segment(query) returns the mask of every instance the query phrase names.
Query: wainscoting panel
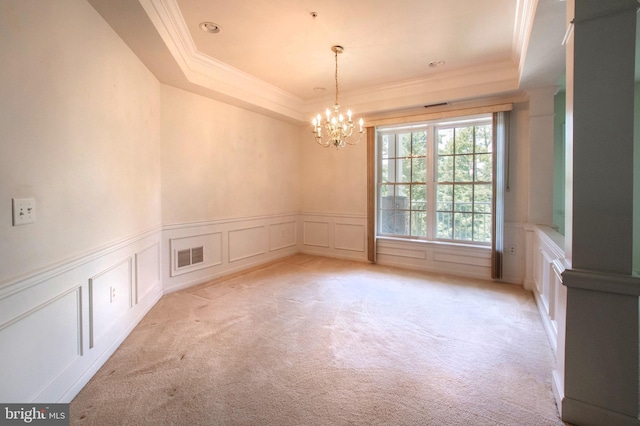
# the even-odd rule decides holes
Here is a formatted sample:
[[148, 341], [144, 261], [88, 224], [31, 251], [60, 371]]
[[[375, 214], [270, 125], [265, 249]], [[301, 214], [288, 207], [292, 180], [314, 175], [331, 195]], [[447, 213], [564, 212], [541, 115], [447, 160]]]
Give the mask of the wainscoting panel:
[[[298, 214], [288, 214], [217, 220], [204, 222], [168, 225], [163, 229], [163, 245], [169, 249], [162, 249], [163, 262], [162, 281], [165, 293], [175, 291], [271, 262], [280, 258], [292, 255], [298, 252]], [[178, 241], [188, 243], [179, 249], [192, 248], [194, 242], [200, 242], [204, 249], [204, 263], [180, 270], [178, 274], [175, 269], [177, 246]], [[211, 235], [216, 238], [211, 240]]]
[[487, 258], [486, 253], [462, 254], [458, 253], [454, 254], [450, 252], [438, 251], [433, 251], [433, 258], [434, 262], [449, 263], [459, 265], [471, 265], [485, 267], [485, 268], [490, 267], [490, 258]]
[[132, 306], [132, 259], [128, 258], [93, 277], [89, 279], [89, 308], [90, 342], [89, 347], [93, 348], [98, 340], [105, 335]]
[[290, 221], [290, 222], [271, 224], [269, 227], [269, 250], [274, 251], [287, 248], [295, 247], [297, 244], [297, 221]]
[[[0, 401], [21, 403], [38, 402], [69, 402], [98, 370], [145, 314], [162, 297], [162, 288], [158, 276], [160, 233], [159, 228], [120, 241], [109, 246], [66, 261], [13, 281], [3, 283], [0, 287], [0, 361]], [[134, 259], [136, 260], [136, 281], [142, 291], [137, 304], [133, 303]]]
[[[2, 360], [2, 379], [3, 385], [0, 389], [0, 401], [30, 401], [34, 400], [43, 384], [51, 383], [82, 355], [81, 288], [77, 287], [69, 291], [59, 295], [43, 304], [25, 312], [20, 316], [0, 326], [0, 339], [3, 343], [0, 347], [0, 360]], [[45, 355], [47, 362], [42, 362]]]
[[256, 256], [265, 254], [266, 240], [266, 226], [257, 226], [255, 227], [243, 228], [231, 230], [229, 233], [229, 263], [234, 262]]
[[448, 244], [387, 238], [377, 238], [377, 263], [387, 265], [426, 271], [439, 273], [443, 273], [483, 279], [490, 279], [491, 273], [490, 264], [491, 252], [489, 247]]
[[330, 248], [330, 221], [315, 221], [305, 220], [303, 223], [303, 246], [312, 246], [317, 247]]
[[367, 245], [366, 216], [338, 214], [310, 213], [301, 213], [299, 227], [300, 225], [301, 240], [299, 244], [299, 251], [304, 253], [362, 261], [367, 261]]
[[[223, 236], [222, 232], [211, 232], [170, 239], [169, 242], [171, 253], [171, 276], [175, 276], [190, 273], [202, 269], [213, 267], [222, 264], [223, 248]], [[185, 251], [200, 249], [202, 249], [203, 258], [195, 260], [191, 256], [188, 263], [184, 265], [180, 265], [179, 260], [179, 254]]]
[[525, 287], [533, 292], [541, 316], [542, 322], [556, 357], [556, 367], [553, 372], [552, 386], [558, 406], [561, 407], [564, 396], [564, 369], [565, 357], [564, 352], [565, 338], [567, 290], [562, 281], [562, 274], [568, 266], [564, 253], [564, 237], [549, 227], [527, 225], [524, 227], [526, 240], [526, 262]]
[[160, 256], [160, 244], [156, 243], [135, 254], [135, 298], [134, 303], [138, 303], [146, 297], [152, 289], [160, 285], [160, 266], [159, 262]]
[[378, 245], [377, 254], [391, 258], [404, 258], [411, 259], [426, 260], [427, 252], [425, 249], [402, 248], [389, 245], [383, 243]]
[[334, 228], [334, 234], [335, 248], [339, 250], [344, 250], [364, 253], [366, 245], [366, 227], [360, 224], [344, 223], [336, 222]]

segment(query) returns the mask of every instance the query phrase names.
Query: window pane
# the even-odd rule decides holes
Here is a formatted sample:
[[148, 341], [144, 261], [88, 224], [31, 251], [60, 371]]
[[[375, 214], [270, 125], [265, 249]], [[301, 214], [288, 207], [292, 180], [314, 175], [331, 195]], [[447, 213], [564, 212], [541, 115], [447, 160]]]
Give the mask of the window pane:
[[492, 193], [492, 189], [491, 185], [487, 184], [480, 185], [474, 185], [474, 212], [483, 213], [491, 213]]
[[415, 132], [413, 134], [413, 139], [412, 152], [413, 156], [425, 156], [426, 154], [427, 134], [426, 129], [421, 131]]
[[439, 184], [436, 189], [437, 195], [437, 205], [436, 209], [439, 211], [453, 211], [453, 185], [447, 184]]
[[480, 242], [491, 242], [491, 214], [474, 214], [474, 236], [473, 240]]
[[455, 154], [468, 154], [473, 153], [473, 133], [474, 127], [463, 127], [455, 129]]
[[392, 185], [380, 185], [380, 192], [379, 207], [382, 209], [394, 209], [394, 201], [395, 187]]
[[396, 188], [395, 209], [404, 209], [408, 210], [409, 208], [410, 193], [411, 185], [397, 185]]
[[411, 133], [397, 134], [397, 153], [396, 157], [407, 157], [411, 155]]
[[380, 181], [383, 182], [393, 182], [394, 177], [395, 173], [395, 160], [383, 159], [381, 160]]
[[407, 158], [405, 159], [401, 159], [395, 160], [396, 166], [396, 182], [411, 182], [411, 158]]
[[423, 156], [422, 158], [412, 158], [412, 182], [426, 182], [426, 160]]
[[452, 239], [453, 234], [452, 231], [452, 213], [436, 212], [436, 220], [437, 224], [436, 235], [437, 238], [448, 239]]
[[395, 135], [382, 135], [381, 150], [381, 158], [388, 158], [395, 157]]
[[459, 155], [455, 157], [455, 182], [473, 182], [473, 155]]
[[480, 154], [475, 156], [476, 164], [475, 163], [476, 181], [479, 182], [491, 182], [492, 178], [492, 154]]
[[471, 241], [473, 233], [473, 213], [454, 213], [454, 233], [453, 238], [457, 240]]
[[426, 185], [412, 185], [411, 194], [411, 210], [426, 210]]
[[394, 210], [380, 210], [380, 223], [379, 232], [383, 234], [390, 234], [394, 233], [395, 228], [394, 221]]
[[454, 156], [443, 156], [438, 158], [438, 182], [453, 182], [453, 172]]
[[453, 154], [454, 150], [453, 149], [454, 143], [453, 145], [453, 141], [454, 129], [439, 129], [437, 133], [438, 149], [438, 155], [448, 155]]
[[414, 236], [422, 237], [426, 236], [426, 212], [411, 212], [411, 235]]
[[492, 152], [492, 125], [489, 124], [481, 126], [476, 126], [475, 131], [476, 143], [475, 141], [476, 149], [476, 153], [488, 153]]
[[393, 233], [397, 235], [409, 235], [409, 217], [410, 211], [401, 211], [395, 210], [395, 228]]
[[472, 197], [473, 191], [473, 185], [455, 185], [454, 190], [454, 211], [459, 212], [471, 212], [472, 210], [473, 201]]

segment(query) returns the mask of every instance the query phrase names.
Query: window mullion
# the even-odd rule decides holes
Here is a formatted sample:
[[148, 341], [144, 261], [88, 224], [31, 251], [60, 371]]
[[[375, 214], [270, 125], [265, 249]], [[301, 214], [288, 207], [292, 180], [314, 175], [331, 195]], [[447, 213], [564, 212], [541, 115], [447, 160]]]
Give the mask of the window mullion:
[[428, 225], [427, 234], [427, 238], [431, 240], [435, 239], [435, 229], [437, 225], [436, 218], [436, 196], [437, 162], [435, 128], [434, 126], [429, 126], [427, 130], [426, 165], [430, 165], [427, 169], [426, 183], [427, 187], [426, 195], [427, 203], [427, 210], [426, 208]]

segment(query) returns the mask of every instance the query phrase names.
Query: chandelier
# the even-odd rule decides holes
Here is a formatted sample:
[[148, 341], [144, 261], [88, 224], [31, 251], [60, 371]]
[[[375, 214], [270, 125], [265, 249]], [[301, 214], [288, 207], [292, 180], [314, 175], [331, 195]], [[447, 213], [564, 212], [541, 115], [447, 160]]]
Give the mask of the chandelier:
[[[333, 146], [337, 149], [346, 145], [344, 144], [354, 145], [358, 143], [360, 136], [355, 142], [349, 139], [355, 128], [351, 110], [347, 110], [347, 117], [343, 116], [339, 111], [340, 107], [338, 101], [339, 92], [338, 83], [338, 54], [344, 51], [344, 47], [336, 45], [331, 48], [335, 55], [335, 72], [336, 92], [335, 103], [332, 109], [326, 108], [324, 121], [320, 113], [312, 120], [313, 126], [312, 134], [314, 133], [316, 142], [324, 147]], [[359, 134], [363, 134], [363, 118], [359, 119]]]

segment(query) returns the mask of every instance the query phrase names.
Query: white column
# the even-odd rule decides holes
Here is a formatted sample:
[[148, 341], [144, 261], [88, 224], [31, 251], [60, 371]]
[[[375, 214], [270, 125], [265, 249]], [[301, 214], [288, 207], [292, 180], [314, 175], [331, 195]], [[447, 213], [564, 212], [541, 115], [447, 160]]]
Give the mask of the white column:
[[569, 0], [567, 16], [574, 16], [574, 32], [567, 51], [567, 135], [568, 172], [567, 252], [572, 268], [563, 273], [563, 282], [567, 287], [564, 392], [562, 403], [563, 420], [576, 424], [639, 425], [639, 331], [638, 298], [640, 294], [640, 281], [632, 276], [633, 162], [633, 117], [635, 56], [636, 0]]

